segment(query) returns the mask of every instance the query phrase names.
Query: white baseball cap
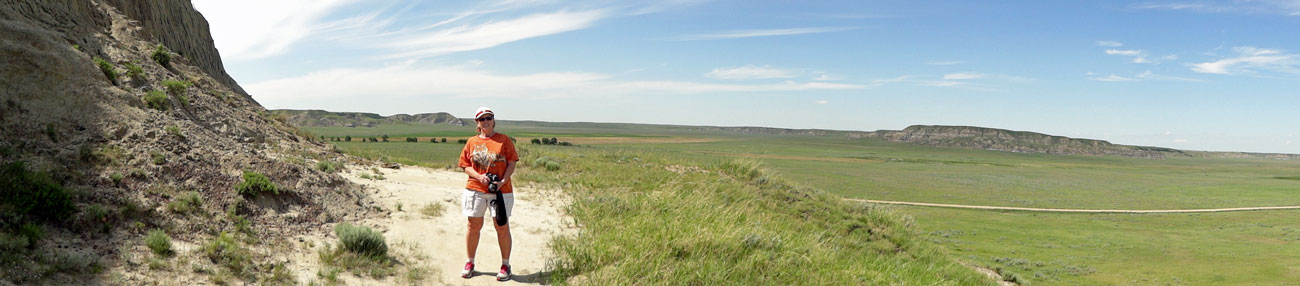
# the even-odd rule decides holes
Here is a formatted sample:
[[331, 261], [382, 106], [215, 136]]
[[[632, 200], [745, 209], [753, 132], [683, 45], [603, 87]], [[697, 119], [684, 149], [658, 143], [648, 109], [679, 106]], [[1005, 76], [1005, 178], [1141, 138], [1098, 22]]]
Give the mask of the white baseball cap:
[[481, 117], [485, 115], [494, 115], [494, 113], [490, 108], [486, 107], [480, 107], [476, 110], [474, 118], [476, 119]]

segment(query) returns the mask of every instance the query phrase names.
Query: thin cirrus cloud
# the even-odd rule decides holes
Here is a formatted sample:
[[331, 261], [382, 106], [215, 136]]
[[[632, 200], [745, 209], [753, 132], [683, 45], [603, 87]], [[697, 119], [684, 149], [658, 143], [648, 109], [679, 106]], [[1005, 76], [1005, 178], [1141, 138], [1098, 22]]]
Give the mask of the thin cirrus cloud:
[[588, 10], [575, 12], [565, 11], [534, 14], [510, 20], [472, 25], [465, 25], [429, 31], [413, 33], [405, 33], [399, 38], [381, 42], [380, 48], [395, 51], [381, 58], [421, 58], [441, 55], [450, 53], [484, 49], [515, 41], [583, 29], [591, 26], [597, 21], [610, 15], [604, 10]]
[[[214, 43], [223, 56], [233, 59], [258, 59], [282, 54], [291, 49], [294, 44], [323, 28], [318, 25], [323, 19], [339, 9], [353, 3], [357, 0], [296, 0], [274, 1], [240, 0], [195, 0], [191, 3], [211, 24], [209, 28], [214, 39]], [[251, 10], [247, 7], [258, 7]], [[276, 27], [271, 30], [266, 27]]]
[[676, 81], [619, 81], [606, 74], [579, 72], [551, 72], [517, 75], [503, 75], [479, 69], [473, 64], [454, 66], [417, 66], [415, 60], [402, 64], [376, 69], [332, 69], [299, 76], [253, 83], [245, 86], [249, 92], [258, 95], [258, 99], [271, 106], [281, 103], [298, 103], [310, 100], [343, 100], [361, 94], [379, 94], [390, 97], [453, 96], [458, 97], [561, 98], [640, 94], [693, 94], [727, 92], [761, 93], [791, 91], [860, 89], [870, 87], [865, 85], [821, 82], [787, 82], [763, 84], [724, 84]]
[[1235, 56], [1215, 61], [1188, 64], [1191, 70], [1200, 73], [1221, 74], [1226, 75], [1246, 73], [1257, 73], [1263, 71], [1269, 71], [1293, 74], [1300, 74], [1300, 65], [1297, 61], [1297, 55], [1287, 54], [1279, 50], [1271, 49], [1263, 49], [1247, 46], [1234, 47], [1233, 51], [1237, 53]]
[[851, 27], [810, 27], [808, 28], [767, 29], [753, 30], [737, 30], [714, 33], [688, 35], [677, 38], [677, 40], [687, 41], [702, 40], [715, 40], [745, 38], [760, 37], [783, 36], [824, 33], [837, 32], [853, 30], [858, 29]]
[[785, 78], [791, 78], [796, 77], [796, 73], [792, 71], [773, 67], [765, 65], [763, 66], [748, 65], [744, 66], [731, 68], [717, 68], [705, 75], [708, 77], [719, 79], [737, 80], [760, 79]]
[[[1089, 80], [1108, 82], [1122, 82], [1145, 81], [1153, 80], [1160, 81], [1172, 81], [1195, 82], [1199, 82], [1202, 80], [1191, 78], [1162, 75], [1156, 74], [1149, 70], [1143, 72], [1130, 77], [1123, 76], [1112, 74], [1105, 76], [1096, 76], [1088, 78]], [[1095, 74], [1089, 73], [1090, 76]]]
[[1115, 41], [1097, 41], [1096, 40], [1095, 45], [1101, 47], [1121, 47], [1123, 44], [1121, 42]]
[[1236, 0], [1234, 1], [1209, 1], [1187, 2], [1143, 3], [1130, 6], [1135, 9], [1167, 10], [1178, 11], [1189, 11], [1203, 13], [1224, 13], [1247, 14], [1278, 14], [1292, 16], [1300, 16], [1300, 1], [1288, 0], [1260, 0], [1246, 1]]

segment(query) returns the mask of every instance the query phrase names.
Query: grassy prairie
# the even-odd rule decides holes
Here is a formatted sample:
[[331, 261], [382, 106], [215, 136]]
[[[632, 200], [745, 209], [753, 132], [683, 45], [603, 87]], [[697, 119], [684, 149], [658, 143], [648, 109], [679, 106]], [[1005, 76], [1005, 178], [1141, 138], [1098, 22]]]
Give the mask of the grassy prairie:
[[[961, 204], [1056, 208], [1163, 209], [1300, 205], [1300, 162], [1262, 159], [1175, 158], [1160, 160], [1090, 156], [1067, 156], [940, 148], [834, 136], [788, 136], [690, 132], [682, 128], [586, 125], [564, 130], [538, 123], [525, 132], [502, 128], [508, 134], [582, 134], [630, 138], [629, 133], [640, 133], [648, 138], [706, 138], [698, 141], [628, 141], [578, 147], [521, 145], [524, 156], [520, 179], [563, 187], [576, 199], [570, 211], [588, 231], [573, 240], [555, 243], [565, 262], [558, 277], [573, 275], [601, 283], [629, 284], [646, 283], [637, 276], [674, 285], [691, 281], [728, 282], [698, 273], [712, 273], [747, 284], [822, 283], [822, 279], [853, 272], [872, 280], [824, 280], [847, 284], [907, 282], [921, 285], [963, 283], [916, 274], [897, 281], [874, 274], [904, 260], [879, 253], [879, 239], [864, 239], [859, 246], [836, 245], [855, 219], [889, 229], [903, 225], [899, 233], [919, 231], [923, 236], [897, 234], [906, 252], [940, 269], [950, 269], [944, 252], [966, 263], [998, 268], [1034, 285], [1283, 285], [1300, 277], [1300, 210], [1193, 214], [1070, 214], [869, 206], [833, 202], [839, 197]], [[385, 154], [395, 161], [439, 167], [452, 163], [461, 145], [421, 143], [356, 143], [339, 145], [351, 153]], [[777, 180], [781, 193], [734, 169], [736, 160], [756, 161], [782, 175], [759, 180]], [[782, 272], [782, 267], [833, 264], [841, 259], [864, 265], [848, 269], [815, 270], [809, 275]], [[792, 205], [770, 204], [784, 194], [806, 192], [817, 193]], [[715, 256], [758, 264], [734, 269], [709, 259]], [[556, 172], [529, 166], [542, 157], [559, 163]], [[793, 253], [819, 262], [785, 260]], [[951, 277], [966, 277], [965, 271], [941, 270]], [[829, 213], [808, 214], [813, 209], [837, 209]], [[744, 273], [737, 269], [762, 269], [763, 274]], [[754, 245], [780, 245], [754, 250]], [[818, 252], [823, 248], [834, 249], [836, 253]]]
[[526, 146], [524, 162], [557, 161], [563, 166], [555, 172], [528, 165], [520, 171], [519, 180], [563, 187], [573, 200], [567, 211], [583, 229], [576, 237], [556, 239], [551, 245], [559, 257], [551, 282], [562, 283], [571, 278], [590, 285], [782, 285], [808, 284], [831, 285], [994, 285], [989, 279], [960, 264], [915, 231], [910, 218], [881, 208], [846, 202], [828, 193], [794, 184], [750, 161], [736, 161], [706, 166], [661, 153], [626, 151], [615, 148], [580, 148], [549, 146]]

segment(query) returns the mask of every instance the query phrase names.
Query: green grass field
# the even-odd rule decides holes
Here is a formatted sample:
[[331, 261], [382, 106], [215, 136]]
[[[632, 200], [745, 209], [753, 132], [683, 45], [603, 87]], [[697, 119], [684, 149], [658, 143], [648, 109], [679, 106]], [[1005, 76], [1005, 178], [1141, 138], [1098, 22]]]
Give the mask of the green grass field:
[[[762, 163], [794, 186], [804, 186], [840, 197], [959, 204], [1055, 208], [1168, 209], [1300, 205], [1300, 162], [1259, 159], [1176, 158], [1157, 160], [1111, 157], [1045, 155], [927, 147], [865, 139], [853, 139], [831, 136], [775, 136], [688, 132], [683, 129], [626, 125], [605, 129], [598, 125], [549, 131], [547, 126], [530, 126], [519, 132], [541, 135], [580, 134], [587, 136], [660, 136], [720, 138], [725, 140], [674, 144], [644, 143], [595, 145], [578, 147], [526, 146], [525, 162], [544, 156], [561, 159], [564, 168], [553, 173], [521, 172], [521, 179], [560, 186], [580, 195], [612, 190], [658, 208], [686, 208], [657, 200], [690, 192], [704, 179], [664, 179], [663, 165], [705, 166], [706, 170], [743, 159]], [[1002, 269], [1033, 285], [1281, 285], [1300, 277], [1300, 246], [1300, 211], [1289, 210], [1194, 214], [1129, 215], [1121, 214], [1069, 214], [946, 209], [923, 207], [886, 207], [903, 222], [914, 218], [916, 237], [947, 249], [936, 253], [948, 253], [962, 262]], [[386, 154], [393, 161], [439, 167], [451, 164], [461, 145], [423, 143], [363, 143], [339, 144], [345, 151], [378, 157]], [[626, 277], [662, 275], [660, 281], [681, 281], [692, 277], [661, 273], [675, 269], [602, 270], [577, 267], [581, 275], [593, 275], [624, 283]], [[612, 252], [626, 251], [619, 247], [648, 247], [644, 241], [594, 236], [578, 239], [593, 239], [612, 246]], [[761, 230], [771, 232], [784, 228], [806, 231], [800, 224], [788, 222]], [[598, 175], [628, 177], [617, 185]], [[601, 210], [570, 209], [574, 213], [606, 214]], [[622, 233], [662, 231], [640, 227]], [[630, 158], [653, 158], [652, 163], [637, 163]], [[825, 207], [853, 209], [853, 203]], [[699, 218], [716, 225], [721, 218]], [[501, 125], [500, 130], [511, 135], [511, 126]], [[845, 218], [832, 216], [823, 226]], [[639, 168], [623, 168], [627, 164], [647, 164]], [[683, 265], [712, 265], [709, 261]], [[683, 230], [703, 231], [691, 225]]]

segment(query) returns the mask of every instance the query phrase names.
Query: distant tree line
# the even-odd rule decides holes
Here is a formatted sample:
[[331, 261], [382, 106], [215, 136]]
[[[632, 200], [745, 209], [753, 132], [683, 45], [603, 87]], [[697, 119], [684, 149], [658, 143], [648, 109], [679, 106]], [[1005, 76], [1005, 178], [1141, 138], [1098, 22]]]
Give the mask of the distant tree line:
[[568, 146], [572, 146], [572, 144], [566, 141], [562, 142], [559, 141], [558, 138], [553, 137], [551, 138], [534, 138], [530, 140], [530, 144], [545, 145], [553, 145]]
[[[385, 134], [378, 137], [356, 137], [362, 142], [389, 142], [390, 136]], [[320, 136], [322, 141], [348, 142], [352, 142], [353, 137], [349, 135], [341, 137], [334, 137]], [[442, 138], [430, 138], [429, 143], [446, 143], [448, 139], [444, 137]], [[418, 137], [406, 137], [404, 142], [419, 142]]]

